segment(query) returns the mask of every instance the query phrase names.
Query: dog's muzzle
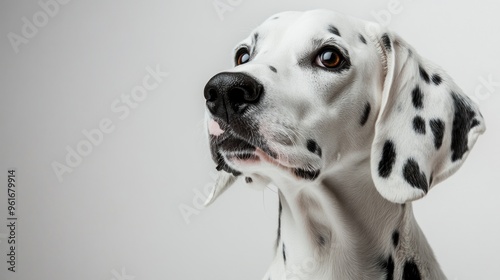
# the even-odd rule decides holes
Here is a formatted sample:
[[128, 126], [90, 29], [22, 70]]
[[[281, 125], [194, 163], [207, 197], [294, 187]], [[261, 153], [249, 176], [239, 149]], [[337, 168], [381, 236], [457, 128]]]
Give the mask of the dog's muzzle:
[[206, 105], [211, 114], [216, 118], [229, 124], [236, 118], [244, 114], [248, 107], [257, 104], [263, 95], [264, 87], [255, 79], [244, 73], [233, 73], [223, 72], [212, 77], [206, 85], [204, 91], [204, 96], [206, 100]]

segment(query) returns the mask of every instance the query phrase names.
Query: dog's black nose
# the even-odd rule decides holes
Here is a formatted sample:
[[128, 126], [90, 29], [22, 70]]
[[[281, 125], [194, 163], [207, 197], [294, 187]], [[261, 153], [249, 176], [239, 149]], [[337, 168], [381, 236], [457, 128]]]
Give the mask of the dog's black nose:
[[231, 119], [240, 115], [252, 104], [256, 104], [261, 98], [263, 91], [263, 86], [256, 80], [247, 74], [241, 73], [227, 73], [223, 72], [216, 75], [209, 80], [204, 89], [204, 96], [206, 100], [206, 106], [213, 115], [229, 123]]

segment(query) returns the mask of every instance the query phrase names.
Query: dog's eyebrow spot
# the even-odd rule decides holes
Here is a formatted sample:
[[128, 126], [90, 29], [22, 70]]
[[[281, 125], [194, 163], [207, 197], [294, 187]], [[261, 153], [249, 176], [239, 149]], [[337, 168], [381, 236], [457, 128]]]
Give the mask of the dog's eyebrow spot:
[[402, 279], [406, 279], [419, 280], [421, 279], [420, 273], [417, 265], [411, 260], [409, 260], [405, 262], [405, 263], [403, 271]]
[[434, 136], [434, 143], [436, 150], [440, 148], [442, 144], [443, 140], [444, 133], [445, 127], [445, 123], [440, 119], [432, 119], [429, 121], [429, 125]]
[[371, 106], [369, 102], [368, 101], [365, 105], [364, 109], [363, 114], [360, 121], [361, 126], [364, 126], [366, 123], [369, 117], [370, 112], [371, 110]]
[[275, 67], [271, 66], [269, 66], [270, 70], [274, 72], [275, 73], [277, 73], [277, 69]]
[[391, 51], [392, 49], [391, 41], [388, 34], [386, 32], [381, 38], [383, 43], [385, 47], [388, 51]]
[[392, 240], [394, 247], [397, 247], [399, 243], [399, 231], [397, 230], [395, 230], [392, 235]]
[[311, 139], [307, 140], [307, 145], [306, 143], [307, 148], [310, 152], [314, 153], [321, 157], [322, 153], [322, 151], [317, 142]]
[[420, 171], [420, 168], [418, 164], [413, 158], [409, 158], [406, 162], [403, 168], [403, 172], [404, 178], [411, 186], [422, 190], [423, 190], [426, 194], [428, 190], [428, 186], [427, 179], [425, 173]]
[[259, 33], [257, 31], [255, 34], [254, 32], [253, 38], [253, 42], [254, 48], [256, 48], [258, 41], [259, 37]]
[[416, 133], [421, 134], [426, 134], [426, 124], [424, 119], [420, 116], [416, 116], [413, 120], [413, 129], [414, 129]]
[[389, 177], [392, 171], [393, 166], [395, 162], [396, 157], [396, 153], [394, 145], [392, 141], [391, 140], [387, 140], [384, 145], [382, 153], [382, 157], [379, 163], [378, 168], [378, 172], [380, 177], [385, 178]]
[[245, 177], [245, 182], [248, 183], [252, 183], [253, 181], [251, 177]]
[[425, 70], [425, 68], [424, 70], [420, 64], [419, 67], [419, 71], [421, 76], [428, 85], [430, 83], [430, 79], [428, 74]]
[[328, 28], [328, 30], [329, 32], [334, 34], [340, 37], [341, 37], [339, 30], [335, 26], [331, 25]]
[[442, 79], [440, 75], [438, 74], [433, 74], [431, 78], [431, 79], [435, 85], [439, 85], [442, 81]]
[[363, 35], [361, 34], [359, 34], [359, 38], [362, 43], [367, 44], [367, 42]]
[[422, 109], [423, 107], [423, 94], [419, 86], [417, 85], [412, 92], [412, 102], [415, 108], [418, 109]]

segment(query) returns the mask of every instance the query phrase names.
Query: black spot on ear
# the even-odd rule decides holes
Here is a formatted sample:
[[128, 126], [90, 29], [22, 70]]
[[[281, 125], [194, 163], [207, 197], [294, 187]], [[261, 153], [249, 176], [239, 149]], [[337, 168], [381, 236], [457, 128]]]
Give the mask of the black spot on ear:
[[248, 183], [252, 183], [253, 181], [251, 177], [245, 177], [245, 182]]
[[428, 84], [430, 83], [430, 79], [428, 74], [425, 70], [425, 69], [421, 68], [423, 67], [419, 65], [419, 70], [421, 78], [425, 80], [424, 81]]
[[285, 245], [283, 242], [282, 248], [282, 252], [285, 265], [286, 263], [286, 254], [285, 249]]
[[277, 69], [275, 67], [271, 66], [269, 66], [270, 70], [274, 72], [275, 73], [277, 73]]
[[424, 172], [421, 172], [418, 164], [414, 159], [410, 158], [411, 159], [408, 159], [403, 168], [403, 174], [405, 179], [412, 187], [417, 188], [423, 190], [426, 194], [428, 191], [428, 185], [426, 176]]
[[394, 270], [394, 262], [392, 256], [389, 256], [387, 260], [384, 260], [380, 261], [380, 265], [382, 268], [386, 273], [386, 280], [393, 280]]
[[454, 103], [454, 116], [453, 123], [451, 144], [452, 156], [452, 161], [460, 160], [468, 149], [468, 133], [472, 127], [480, 123], [476, 120], [474, 123], [475, 112], [471, 108], [469, 104], [459, 96], [453, 92], [451, 93]]
[[341, 36], [339, 31], [335, 26], [331, 25], [330, 25], [328, 29], [329, 32], [334, 34], [340, 37]]
[[433, 74], [431, 78], [433, 83], [436, 85], [439, 85], [442, 81], [442, 79], [440, 75], [438, 74]]
[[302, 178], [308, 180], [314, 180], [319, 176], [320, 172], [319, 170], [313, 171], [311, 171], [299, 168], [295, 168], [294, 171], [294, 173], [297, 177]]
[[418, 85], [413, 89], [412, 94], [412, 100], [413, 106], [417, 109], [422, 109], [423, 107], [423, 94], [421, 90]]
[[359, 34], [359, 38], [362, 43], [367, 44], [367, 42], [363, 35]]
[[320, 158], [322, 155], [322, 151], [317, 142], [311, 139], [308, 140], [306, 145], [308, 150], [311, 152], [317, 154]]
[[421, 276], [418, 267], [412, 260], [409, 260], [405, 262], [405, 264], [403, 270], [402, 280], [420, 280], [421, 278]]
[[471, 124], [471, 128], [472, 128], [480, 124], [480, 123], [477, 119], [473, 119]]
[[445, 128], [445, 123], [440, 119], [431, 119], [429, 123], [432, 132], [434, 136], [434, 145], [436, 149], [439, 149], [442, 145]]
[[416, 133], [423, 134], [425, 135], [426, 133], [426, 125], [425, 121], [422, 117], [418, 116], [415, 116], [413, 120], [413, 129], [414, 129]]
[[370, 112], [371, 110], [371, 106], [369, 102], [368, 101], [365, 105], [364, 109], [360, 122], [361, 126], [364, 126], [366, 123], [369, 117]]
[[397, 247], [399, 243], [399, 231], [397, 230], [395, 230], [392, 235], [392, 240], [394, 247]]
[[396, 153], [394, 145], [392, 141], [391, 140], [387, 140], [384, 145], [382, 153], [382, 157], [379, 163], [378, 168], [378, 172], [380, 177], [385, 178], [389, 177], [389, 175], [390, 175], [395, 162], [396, 157]]
[[392, 48], [391, 41], [388, 34], [386, 33], [384, 34], [383, 34], [381, 38], [385, 48], [389, 51], [391, 51]]

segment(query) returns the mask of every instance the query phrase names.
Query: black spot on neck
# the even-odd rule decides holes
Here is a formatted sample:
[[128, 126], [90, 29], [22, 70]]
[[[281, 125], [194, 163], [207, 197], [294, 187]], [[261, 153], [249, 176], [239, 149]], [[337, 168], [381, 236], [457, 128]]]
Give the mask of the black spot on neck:
[[392, 49], [391, 41], [388, 34], [386, 33], [384, 34], [383, 34], [381, 38], [385, 48], [389, 51], [393, 50]]
[[420, 171], [420, 168], [418, 164], [413, 158], [409, 158], [405, 164], [403, 168], [403, 174], [405, 179], [412, 187], [420, 189], [427, 193], [428, 189], [427, 177], [426, 177], [425, 173]]
[[331, 25], [328, 27], [328, 31], [331, 33], [336, 35], [340, 37], [341, 36], [339, 31], [335, 26]]
[[395, 230], [392, 235], [392, 240], [394, 248], [395, 247], [397, 247], [399, 243], [399, 237], [400, 239], [399, 232], [398, 230]]
[[421, 134], [426, 134], [426, 125], [425, 121], [422, 117], [418, 116], [416, 116], [413, 120], [413, 128], [416, 133]]
[[274, 72], [275, 73], [277, 73], [277, 69], [275, 67], [271, 66], [269, 66], [270, 70]]
[[363, 44], [367, 44], [367, 42], [363, 35], [361, 34], [359, 34], [359, 38], [360, 40]]
[[403, 270], [402, 280], [420, 280], [421, 278], [421, 276], [417, 265], [411, 260], [409, 260], [405, 262], [405, 264]]
[[385, 271], [386, 275], [385, 279], [388, 280], [393, 280], [394, 274], [394, 269], [395, 267], [394, 262], [392, 256], [390, 256], [385, 260], [383, 260], [379, 263], [383, 270]]
[[431, 119], [429, 123], [429, 125], [433, 134], [434, 138], [434, 145], [436, 149], [439, 149], [442, 145], [445, 128], [445, 123], [440, 119]]
[[412, 94], [412, 100], [413, 106], [417, 109], [422, 109], [423, 107], [423, 94], [419, 86], [418, 85], [413, 89]]
[[425, 70], [425, 69], [421, 68], [423, 67], [419, 65], [419, 70], [421, 78], [425, 80], [424, 81], [428, 84], [430, 83], [430, 79], [428, 74]]
[[308, 150], [311, 152], [317, 154], [320, 158], [322, 155], [322, 151], [317, 142], [311, 139], [308, 140], [306, 145]]
[[378, 172], [380, 177], [385, 178], [389, 177], [392, 171], [396, 158], [396, 153], [395, 149], [394, 144], [391, 140], [387, 140], [384, 144], [382, 153], [382, 157], [379, 163], [378, 168]]
[[360, 122], [361, 126], [364, 126], [366, 123], [369, 117], [370, 112], [371, 110], [371, 106], [369, 102], [368, 101], [365, 105], [364, 109]]
[[452, 161], [460, 160], [468, 150], [468, 134], [473, 124], [478, 125], [477, 119], [474, 123], [475, 112], [472, 109], [469, 104], [467, 104], [463, 98], [459, 96], [455, 93], [451, 92], [454, 104], [454, 114], [452, 134], [451, 144], [452, 156]]
[[431, 78], [432, 82], [436, 85], [439, 85], [442, 81], [442, 79], [440, 75], [438, 74], [433, 74]]

